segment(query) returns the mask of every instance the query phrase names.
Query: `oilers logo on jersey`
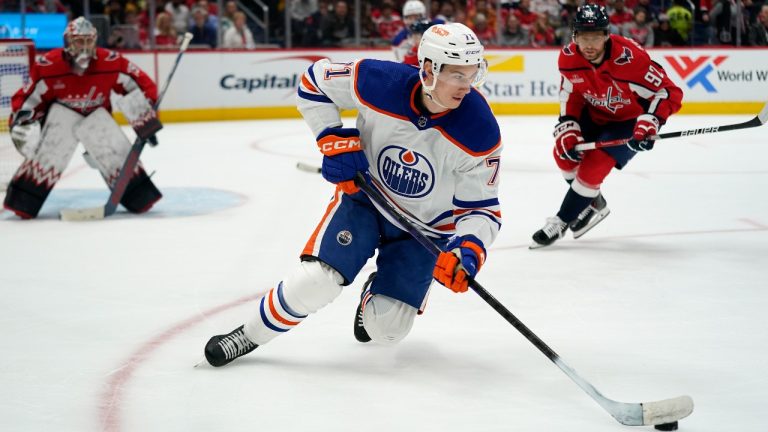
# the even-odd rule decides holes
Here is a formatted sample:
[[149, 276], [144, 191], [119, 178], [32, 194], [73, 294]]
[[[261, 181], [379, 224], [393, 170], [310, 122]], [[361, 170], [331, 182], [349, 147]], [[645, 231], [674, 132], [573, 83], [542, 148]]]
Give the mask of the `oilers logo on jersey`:
[[379, 177], [389, 190], [398, 195], [410, 198], [420, 198], [430, 193], [434, 186], [434, 168], [427, 158], [422, 154], [400, 146], [390, 145], [381, 150], [377, 162], [377, 168]]

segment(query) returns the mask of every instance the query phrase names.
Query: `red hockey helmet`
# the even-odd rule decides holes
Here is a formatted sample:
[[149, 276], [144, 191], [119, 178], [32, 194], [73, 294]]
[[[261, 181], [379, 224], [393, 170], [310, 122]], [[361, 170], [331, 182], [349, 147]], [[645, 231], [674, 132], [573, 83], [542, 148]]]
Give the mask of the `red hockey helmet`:
[[65, 51], [71, 58], [75, 62], [84, 69], [88, 66], [90, 59], [94, 57], [96, 48], [97, 31], [91, 22], [83, 17], [78, 17], [70, 22], [67, 26], [64, 33], [64, 39]]

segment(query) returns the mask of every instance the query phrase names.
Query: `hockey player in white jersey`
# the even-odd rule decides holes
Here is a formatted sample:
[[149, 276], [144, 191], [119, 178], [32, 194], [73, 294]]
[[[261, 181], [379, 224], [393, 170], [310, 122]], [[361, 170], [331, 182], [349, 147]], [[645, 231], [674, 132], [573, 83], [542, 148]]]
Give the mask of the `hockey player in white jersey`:
[[[317, 139], [318, 148], [323, 154], [322, 177], [338, 186], [325, 214], [306, 243], [295, 271], [258, 300], [258, 310], [246, 323], [228, 334], [211, 337], [205, 348], [205, 357], [212, 366], [223, 366], [296, 326], [310, 314], [330, 303], [355, 279], [366, 262], [378, 249], [377, 272], [365, 283], [355, 319], [355, 335], [358, 340], [395, 343], [407, 335], [417, 314], [422, 311], [433, 278], [455, 292], [467, 291], [468, 277], [474, 277], [484, 262], [487, 248], [494, 240], [501, 226], [498, 196], [501, 145], [499, 127], [485, 99], [474, 87], [481, 84], [487, 72], [482, 46], [473, 32], [461, 23], [431, 26], [419, 44], [419, 68], [393, 62], [366, 59], [348, 63], [316, 62], [304, 73], [297, 95], [297, 106]], [[387, 219], [352, 182], [357, 172], [367, 173], [370, 183], [446, 251], [436, 259], [394, 221]], [[339, 112], [343, 109], [358, 109], [355, 127], [344, 127]]]

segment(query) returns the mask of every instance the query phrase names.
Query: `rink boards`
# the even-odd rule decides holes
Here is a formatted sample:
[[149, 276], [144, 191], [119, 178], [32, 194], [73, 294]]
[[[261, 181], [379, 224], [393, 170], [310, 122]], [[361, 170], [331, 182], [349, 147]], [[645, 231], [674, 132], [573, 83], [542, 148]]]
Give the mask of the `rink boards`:
[[[164, 121], [196, 121], [242, 119], [290, 118], [299, 116], [294, 101], [295, 91], [302, 74], [313, 61], [326, 57], [335, 62], [346, 62], [361, 58], [393, 59], [390, 50], [324, 50], [197, 51], [187, 53], [163, 103], [162, 116]], [[768, 49], [743, 49], [737, 50], [720, 48], [690, 49], [655, 49], [650, 52], [653, 59], [663, 66], [670, 78], [682, 88], [685, 94], [682, 112], [689, 114], [755, 114], [768, 100]], [[558, 50], [512, 49], [506, 50], [488, 50], [489, 76], [480, 89], [498, 114], [556, 114], [558, 110], [559, 75], [557, 69]], [[175, 58], [175, 52], [125, 53], [137, 65], [152, 75], [162, 84]]]

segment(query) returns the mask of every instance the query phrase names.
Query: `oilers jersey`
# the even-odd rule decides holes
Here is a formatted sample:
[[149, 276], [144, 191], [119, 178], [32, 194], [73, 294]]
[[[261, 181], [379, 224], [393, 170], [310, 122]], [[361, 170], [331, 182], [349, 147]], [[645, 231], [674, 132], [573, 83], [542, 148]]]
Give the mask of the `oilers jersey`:
[[370, 164], [369, 172], [375, 186], [390, 203], [404, 213], [428, 235], [438, 237], [474, 235], [488, 247], [497, 235], [502, 223], [498, 195], [499, 175], [502, 146], [498, 124], [483, 96], [474, 89], [466, 95], [458, 108], [438, 114], [431, 114], [418, 108], [417, 98], [422, 90], [418, 69], [408, 65], [386, 61], [366, 59], [348, 63], [333, 63], [326, 59], [314, 63], [304, 74], [297, 93], [297, 107], [316, 136], [326, 128], [342, 126], [340, 110], [357, 109], [356, 126], [360, 132], [363, 150]]

